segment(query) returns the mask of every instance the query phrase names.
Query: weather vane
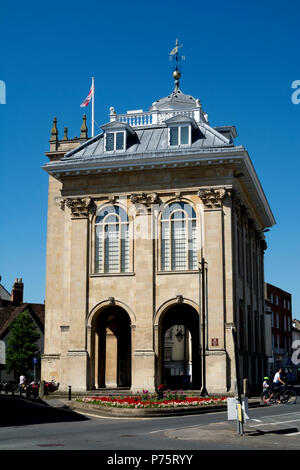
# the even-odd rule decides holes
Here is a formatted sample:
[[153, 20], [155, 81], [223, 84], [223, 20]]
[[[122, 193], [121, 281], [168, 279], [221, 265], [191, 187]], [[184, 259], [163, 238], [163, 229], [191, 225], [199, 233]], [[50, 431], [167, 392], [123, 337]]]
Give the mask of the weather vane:
[[179, 88], [179, 80], [181, 77], [181, 72], [179, 68], [179, 62], [183, 60], [185, 60], [185, 56], [179, 54], [178, 52], [179, 48], [182, 48], [182, 43], [180, 46], [178, 43], [178, 39], [176, 39], [175, 46], [170, 53], [170, 60], [176, 62], [175, 68], [173, 72], [173, 77], [175, 80], [175, 86], [176, 92]]

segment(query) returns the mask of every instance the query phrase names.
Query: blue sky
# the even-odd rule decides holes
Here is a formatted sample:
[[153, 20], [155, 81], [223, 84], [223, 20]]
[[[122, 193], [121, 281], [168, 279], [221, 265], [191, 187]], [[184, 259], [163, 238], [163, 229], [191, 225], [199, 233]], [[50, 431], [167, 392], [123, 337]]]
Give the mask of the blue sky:
[[48, 2], [6, 2], [1, 6], [0, 27], [1, 48], [0, 79], [6, 83], [6, 104], [0, 104], [1, 165], [0, 170], [1, 216], [0, 245], [0, 273], [4, 286], [10, 291], [15, 277], [22, 277], [25, 285], [25, 301], [44, 302], [47, 210], [47, 174], [40, 168], [47, 160], [44, 152], [48, 150], [53, 117], [57, 117], [60, 138], [66, 125], [70, 137], [79, 136], [82, 116], [86, 112], [89, 125], [90, 109], [79, 108], [90, 88], [91, 76], [95, 76], [95, 119], [100, 125], [108, 121], [109, 106], [114, 106], [118, 113], [131, 109], [147, 109], [155, 100], [168, 94], [174, 87], [168, 55], [177, 37], [184, 45], [185, 60], [181, 82], [182, 91], [200, 99], [212, 126], [234, 124], [239, 132], [236, 142], [247, 148], [277, 222], [267, 235], [268, 249], [265, 256], [265, 280], [293, 294], [293, 316], [300, 319], [299, 266], [300, 253], [299, 242], [300, 227], [299, 212], [299, 140], [300, 106], [292, 102], [292, 82], [300, 79], [299, 56], [299, 29], [300, 3], [287, 1], [213, 2], [167, 0], [146, 2], [142, 1], [54, 1]]

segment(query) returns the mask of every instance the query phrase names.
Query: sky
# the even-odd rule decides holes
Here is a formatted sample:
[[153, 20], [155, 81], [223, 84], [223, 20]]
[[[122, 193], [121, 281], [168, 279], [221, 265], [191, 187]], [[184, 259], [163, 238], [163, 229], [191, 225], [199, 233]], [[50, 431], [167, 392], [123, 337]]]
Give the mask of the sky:
[[79, 107], [91, 87], [91, 77], [95, 76], [95, 120], [98, 125], [108, 122], [109, 106], [114, 106], [118, 114], [134, 109], [148, 109], [154, 101], [169, 94], [174, 89], [169, 54], [177, 37], [182, 45], [186, 59], [182, 66], [181, 90], [200, 100], [212, 126], [235, 125], [238, 133], [235, 145], [244, 145], [248, 151], [277, 223], [266, 235], [268, 247], [265, 256], [265, 281], [292, 293], [293, 318], [300, 318], [299, 265], [300, 206], [299, 169], [300, 94], [291, 85], [300, 85], [299, 49], [300, 1], [217, 1], [212, 2], [167, 0], [161, 1], [77, 1], [24, 2], [18, 1], [2, 3], [0, 14], [0, 143], [0, 195], [1, 199], [0, 258], [1, 283], [10, 291], [16, 277], [22, 277], [24, 284], [24, 301], [42, 303], [45, 297], [45, 275], [48, 175], [41, 167], [48, 161], [45, 153], [48, 149], [53, 118], [57, 117], [60, 139], [66, 126], [70, 137], [79, 136], [83, 113], [87, 113], [87, 123], [90, 128], [91, 109]]

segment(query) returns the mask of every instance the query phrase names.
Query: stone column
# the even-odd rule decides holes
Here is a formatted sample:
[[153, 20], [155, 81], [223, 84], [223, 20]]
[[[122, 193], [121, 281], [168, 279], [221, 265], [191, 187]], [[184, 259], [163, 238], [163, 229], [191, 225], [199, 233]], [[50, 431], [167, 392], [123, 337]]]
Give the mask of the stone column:
[[114, 333], [108, 327], [106, 330], [106, 347], [105, 370], [105, 384], [106, 388], [116, 388], [118, 385], [118, 339]]
[[154, 270], [154, 253], [153, 249], [154, 243], [153, 228], [151, 206], [158, 199], [155, 194], [131, 195], [131, 202], [136, 203], [135, 238], [135, 282], [136, 304], [136, 321], [135, 338], [132, 359], [132, 391], [146, 389], [150, 391], [155, 391], [155, 354], [153, 346], [153, 324], [154, 280], [153, 276]]
[[204, 206], [204, 233], [203, 256], [208, 265], [208, 271], [207, 294], [208, 298], [207, 305], [207, 309], [208, 341], [206, 355], [206, 380], [208, 392], [222, 392], [226, 388], [227, 382], [226, 369], [227, 371], [224, 328], [225, 318], [225, 289], [224, 252], [223, 200], [230, 194], [229, 190], [222, 188], [220, 189], [201, 189], [198, 194]]
[[64, 202], [71, 212], [71, 247], [70, 280], [70, 309], [69, 316], [70, 320], [69, 345], [67, 356], [67, 375], [68, 385], [72, 385], [72, 390], [77, 391], [83, 391], [87, 389], [87, 361], [88, 357], [86, 339], [86, 326], [88, 283], [88, 251], [89, 229], [89, 221], [88, 216], [92, 203], [90, 198], [78, 198], [76, 199], [68, 199]]

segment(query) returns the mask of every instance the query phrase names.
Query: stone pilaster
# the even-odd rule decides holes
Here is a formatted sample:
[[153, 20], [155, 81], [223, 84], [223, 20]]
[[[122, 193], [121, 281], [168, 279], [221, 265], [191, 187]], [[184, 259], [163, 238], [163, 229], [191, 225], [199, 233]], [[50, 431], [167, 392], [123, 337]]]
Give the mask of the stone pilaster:
[[71, 244], [70, 267], [70, 310], [69, 314], [70, 322], [69, 341], [67, 357], [68, 369], [68, 385], [71, 385], [74, 391], [86, 390], [87, 364], [86, 325], [88, 290], [88, 252], [89, 230], [89, 221], [88, 216], [92, 206], [92, 202], [90, 198], [69, 198], [65, 200], [65, 205], [70, 209], [71, 223]]
[[[210, 384], [214, 384], [213, 392], [218, 392], [225, 389], [227, 383], [226, 370], [226, 357], [224, 327], [226, 306], [225, 295], [224, 250], [224, 220], [223, 204], [226, 198], [231, 194], [230, 190], [223, 188], [218, 189], [212, 188], [199, 190], [198, 194], [203, 205], [204, 215], [204, 244], [203, 255], [208, 266], [207, 297], [208, 295], [207, 308], [208, 348], [207, 360], [207, 387], [209, 392]], [[214, 347], [212, 341], [213, 337], [215, 346]]]
[[134, 268], [135, 272], [136, 317], [137, 318], [135, 334], [135, 341], [132, 358], [132, 391], [146, 389], [152, 392], [155, 388], [155, 355], [153, 347], [153, 329], [152, 325], [154, 308], [154, 260], [153, 251], [154, 243], [153, 224], [151, 207], [158, 199], [156, 194], [143, 194], [131, 195], [131, 202], [135, 204], [136, 213], [135, 226], [135, 264]]

